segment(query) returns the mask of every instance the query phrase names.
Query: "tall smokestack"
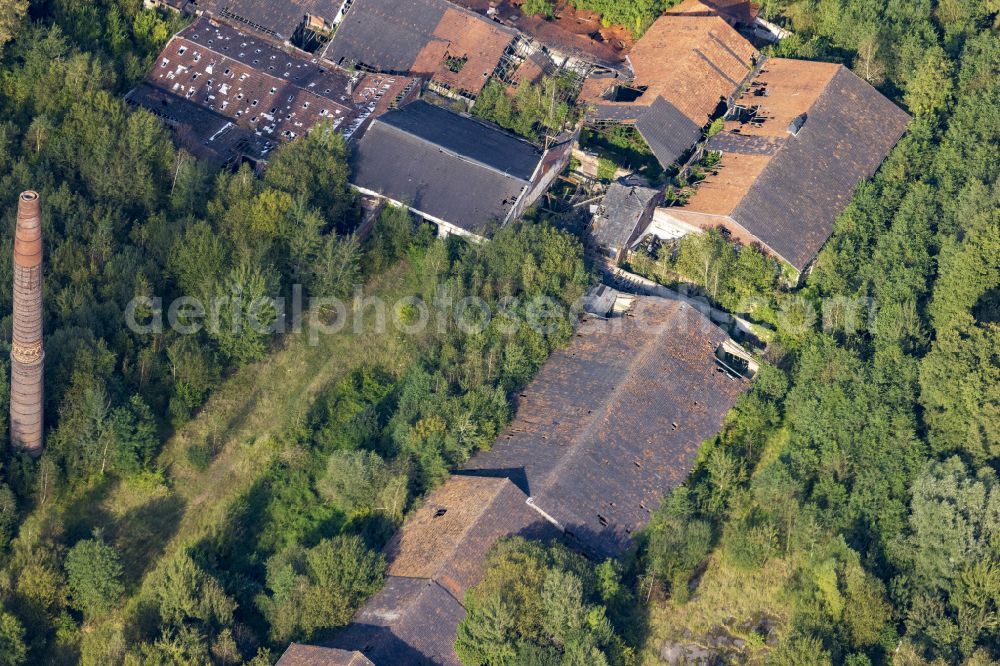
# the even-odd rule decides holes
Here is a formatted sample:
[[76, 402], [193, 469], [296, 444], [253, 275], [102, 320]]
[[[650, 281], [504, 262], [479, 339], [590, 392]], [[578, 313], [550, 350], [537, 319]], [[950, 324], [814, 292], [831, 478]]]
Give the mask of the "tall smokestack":
[[43, 368], [44, 354], [42, 340], [42, 250], [40, 200], [37, 192], [29, 191], [19, 195], [14, 252], [13, 335], [11, 355], [10, 428], [12, 446], [17, 450], [22, 450], [35, 457], [41, 455], [43, 448]]

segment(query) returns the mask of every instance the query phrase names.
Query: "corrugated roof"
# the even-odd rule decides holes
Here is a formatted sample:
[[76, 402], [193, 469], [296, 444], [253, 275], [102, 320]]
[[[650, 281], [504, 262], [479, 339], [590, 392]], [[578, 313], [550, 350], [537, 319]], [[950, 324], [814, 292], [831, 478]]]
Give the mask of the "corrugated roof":
[[490, 451], [477, 454], [466, 467], [484, 474], [494, 470], [517, 470], [523, 490], [531, 496], [536, 506], [557, 520], [585, 548], [597, 556], [620, 555], [629, 547], [631, 533], [643, 526], [663, 495], [686, 478], [702, 441], [716, 433], [748, 382], [729, 376], [716, 361], [715, 351], [728, 336], [685, 303], [645, 297], [637, 302], [634, 316], [608, 320], [589, 318], [582, 322], [570, 347], [555, 353], [519, 400], [517, 418]]

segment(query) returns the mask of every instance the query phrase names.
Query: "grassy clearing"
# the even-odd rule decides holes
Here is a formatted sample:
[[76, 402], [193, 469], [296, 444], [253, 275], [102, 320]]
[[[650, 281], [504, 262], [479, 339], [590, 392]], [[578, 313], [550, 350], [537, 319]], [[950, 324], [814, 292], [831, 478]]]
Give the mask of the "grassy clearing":
[[[723, 633], [746, 639], [739, 629], [740, 625], [757, 623], [763, 617], [769, 618], [772, 626], [779, 628], [787, 622], [789, 611], [783, 591], [794, 570], [792, 564], [784, 560], [772, 560], [758, 571], [749, 573], [730, 566], [718, 548], [712, 557], [693, 597], [685, 604], [678, 604], [670, 600], [650, 605], [650, 633], [642, 653], [642, 663], [651, 665], [662, 663], [657, 655], [666, 640], [695, 643], [707, 636]], [[751, 663], [758, 663], [763, 652], [759, 650], [751, 658]]]
[[[305, 418], [320, 390], [363, 364], [372, 363], [401, 372], [409, 363], [412, 346], [393, 331], [373, 332], [374, 317], [368, 317], [366, 328], [357, 334], [348, 326], [339, 334], [320, 336], [317, 345], [310, 344], [307, 333], [289, 335], [266, 361], [241, 369], [221, 386], [195, 419], [178, 431], [165, 445], [159, 460], [166, 474], [118, 482], [104, 481], [63, 505], [62, 518], [71, 534], [82, 538], [98, 526], [121, 553], [132, 597], [124, 607], [124, 615], [107, 621], [112, 625], [130, 625], [159, 567], [175, 553], [226, 526], [233, 502], [246, 493], [268, 468], [275, 457], [292, 453], [284, 450], [280, 435]], [[370, 284], [367, 293], [381, 297], [388, 303], [414, 292], [417, 276], [405, 263]], [[200, 471], [187, 459], [189, 447], [207, 444], [216, 452], [210, 464]]]

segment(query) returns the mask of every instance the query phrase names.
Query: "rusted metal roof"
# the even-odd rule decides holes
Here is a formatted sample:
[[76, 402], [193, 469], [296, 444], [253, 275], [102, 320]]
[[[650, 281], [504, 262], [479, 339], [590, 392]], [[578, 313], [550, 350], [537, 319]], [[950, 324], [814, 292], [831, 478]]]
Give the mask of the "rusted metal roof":
[[831, 234], [835, 219], [848, 204], [858, 184], [871, 177], [905, 131], [909, 116], [868, 84], [841, 65], [771, 58], [737, 102], [744, 109], [739, 118], [727, 122], [724, 131], [710, 140], [709, 148], [724, 153], [716, 174], [705, 179], [680, 213], [720, 215], [735, 222], [775, 253], [801, 272], [812, 260]]
[[570, 347], [555, 353], [519, 400], [516, 419], [490, 451], [477, 454], [466, 468], [481, 474], [496, 474], [506, 470], [538, 508], [556, 520], [585, 550], [600, 557], [621, 555], [629, 546], [631, 534], [644, 525], [664, 494], [687, 478], [702, 441], [717, 432], [740, 393], [749, 386], [746, 380], [734, 377], [716, 360], [716, 350], [729, 337], [690, 306], [680, 302], [651, 298], [638, 299], [633, 315], [616, 319], [587, 318], [581, 323]]

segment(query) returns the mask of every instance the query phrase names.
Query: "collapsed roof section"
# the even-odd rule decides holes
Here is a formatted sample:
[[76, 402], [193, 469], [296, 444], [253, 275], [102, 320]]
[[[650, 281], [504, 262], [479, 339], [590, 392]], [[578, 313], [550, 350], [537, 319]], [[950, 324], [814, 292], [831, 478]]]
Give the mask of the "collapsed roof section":
[[384, 197], [407, 206], [424, 217], [455, 232], [487, 236], [492, 226], [500, 227], [519, 215], [562, 168], [568, 159], [572, 142], [564, 142], [544, 153], [532, 144], [499, 128], [422, 101], [417, 101], [378, 117], [358, 143], [353, 159], [354, 175], [353, 184], [364, 192]]
[[654, 208], [662, 198], [661, 190], [621, 181], [610, 184], [592, 224], [591, 231], [594, 243], [616, 259], [624, 250], [629, 247], [643, 221], [651, 217]]
[[842, 65], [771, 58], [735, 105], [722, 131], [708, 142], [708, 148], [723, 153], [717, 169], [702, 182], [684, 207], [667, 209], [672, 217], [702, 227], [723, 225], [744, 241], [760, 243], [800, 272], [806, 268], [832, 233], [834, 221], [848, 204], [858, 184], [872, 176], [904, 132], [910, 116]]
[[511, 0], [454, 0], [455, 3], [499, 22], [526, 35], [543, 47], [559, 60], [574, 60], [624, 73], [628, 71], [625, 55], [632, 42], [631, 36], [625, 28], [602, 25], [600, 14], [576, 8], [564, 0], [556, 3], [554, 16], [527, 15], [522, 12], [522, 3]]
[[634, 72], [633, 79], [591, 77], [585, 82], [580, 95], [580, 101], [588, 106], [586, 117], [590, 123], [606, 122], [634, 124], [666, 169], [697, 142], [705, 125], [722, 110], [751, 75], [760, 53], [711, 7], [698, 0], [688, 0], [658, 19], [635, 45], [628, 57]]
[[515, 420], [490, 450], [476, 455], [467, 466], [467, 473], [511, 476], [539, 510], [548, 515], [587, 551], [598, 557], [623, 555], [634, 532], [644, 526], [664, 494], [687, 478], [702, 441], [716, 433], [748, 382], [722, 361], [725, 349], [738, 349], [725, 333], [686, 303], [654, 298], [638, 299], [631, 316], [612, 319], [588, 317], [581, 323], [570, 347], [554, 353], [529, 388], [520, 396]]
[[191, 154], [215, 168], [220, 168], [233, 159], [244, 158], [254, 162], [264, 161], [274, 144], [237, 125], [230, 119], [184, 98], [147, 83], [141, 83], [124, 97], [127, 103], [144, 108], [160, 118], [172, 129], [176, 138]]
[[[363, 129], [371, 118], [389, 108], [410, 82], [402, 77], [375, 74], [350, 76], [279, 48], [227, 25], [202, 17], [176, 35], [163, 50], [145, 84], [130, 95], [131, 100], [164, 117], [177, 113], [189, 103], [238, 126], [254, 137], [264, 155], [280, 142], [291, 140], [304, 134], [321, 121], [328, 121], [334, 129], [349, 139]], [[150, 88], [162, 91], [157, 95], [148, 94]], [[217, 136], [206, 144], [219, 144]]]
[[324, 53], [325, 58], [341, 66], [396, 73], [406, 73], [423, 76], [446, 88], [473, 96], [477, 95], [497, 69], [517, 36], [517, 32], [443, 0], [407, 0], [401, 3], [390, 0], [355, 0]]

